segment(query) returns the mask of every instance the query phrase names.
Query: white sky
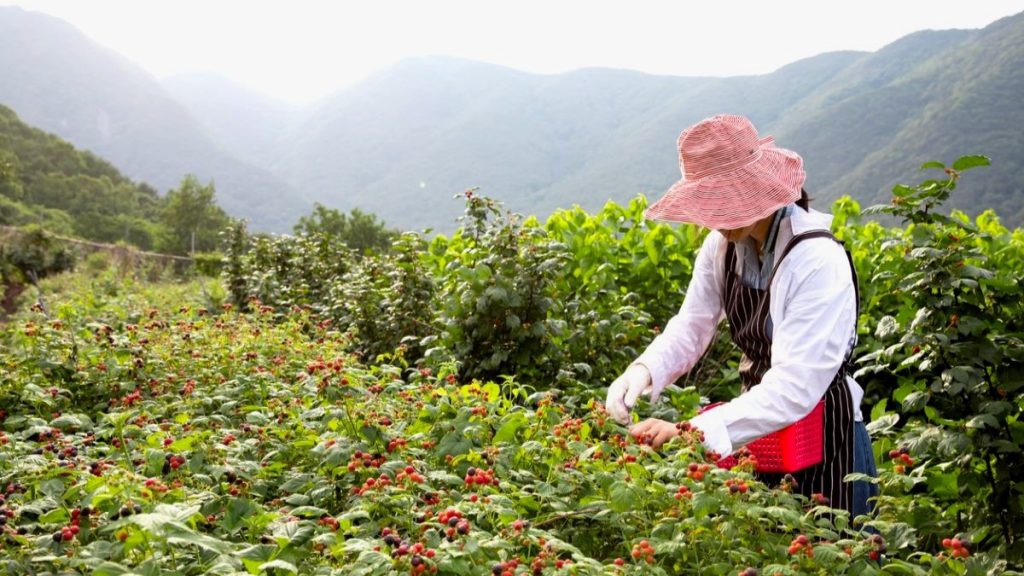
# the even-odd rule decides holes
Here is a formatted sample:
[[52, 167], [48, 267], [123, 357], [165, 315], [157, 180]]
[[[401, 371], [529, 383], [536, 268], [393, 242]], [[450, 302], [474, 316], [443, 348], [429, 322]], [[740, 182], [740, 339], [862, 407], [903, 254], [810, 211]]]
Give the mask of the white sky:
[[66, 19], [96, 41], [124, 55], [159, 77], [190, 71], [214, 71], [280, 99], [305, 103], [351, 84], [407, 56], [442, 54], [489, 62], [531, 72], [552, 73], [593, 66], [633, 69], [656, 74], [724, 76], [767, 73], [804, 57], [835, 50], [875, 50], [911, 32], [927, 29], [980, 28], [1002, 17], [1024, 11], [1024, 0], [912, 0], [859, 0], [851, 3], [826, 0], [703, 0], [505, 0], [340, 0], [315, 2], [310, 0], [0, 0], [0, 5], [16, 5]]

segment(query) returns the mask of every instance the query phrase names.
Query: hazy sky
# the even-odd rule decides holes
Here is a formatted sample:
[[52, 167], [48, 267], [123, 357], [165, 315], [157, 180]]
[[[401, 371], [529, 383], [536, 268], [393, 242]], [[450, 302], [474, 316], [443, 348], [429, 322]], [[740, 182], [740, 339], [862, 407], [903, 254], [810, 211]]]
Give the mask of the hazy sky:
[[215, 71], [283, 100], [308, 102], [352, 83], [407, 56], [441, 54], [485, 61], [532, 72], [553, 73], [593, 66], [633, 69], [658, 74], [724, 76], [767, 73], [801, 58], [833, 50], [875, 50], [911, 32], [927, 29], [980, 28], [998, 19], [1024, 10], [1024, 0], [963, 0], [753, 1], [638, 0], [613, 2], [600, 0], [449, 0], [269, 1], [253, 0], [0, 0], [0, 5], [16, 5], [66, 19], [96, 41], [119, 52], [159, 77], [182, 72]]

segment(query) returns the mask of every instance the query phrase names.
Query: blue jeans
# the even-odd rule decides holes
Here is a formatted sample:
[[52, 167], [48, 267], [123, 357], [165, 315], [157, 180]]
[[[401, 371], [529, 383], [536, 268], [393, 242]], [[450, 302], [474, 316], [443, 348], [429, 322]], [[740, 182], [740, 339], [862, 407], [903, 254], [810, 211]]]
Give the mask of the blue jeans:
[[[870, 438], [864, 422], [855, 422], [854, 471], [877, 477], [877, 470]], [[879, 491], [878, 485], [863, 481], [855, 481], [853, 487], [853, 517], [869, 514], [874, 510], [874, 502], [869, 502], [869, 498], [877, 497]]]

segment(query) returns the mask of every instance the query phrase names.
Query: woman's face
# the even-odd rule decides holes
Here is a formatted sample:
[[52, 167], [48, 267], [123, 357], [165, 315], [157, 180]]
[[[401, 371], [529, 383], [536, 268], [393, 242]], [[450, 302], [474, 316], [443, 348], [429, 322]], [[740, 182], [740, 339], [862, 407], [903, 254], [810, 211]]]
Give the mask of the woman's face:
[[744, 227], [735, 229], [717, 229], [728, 241], [734, 243], [739, 242], [749, 237], [753, 238], [759, 250], [761, 249], [761, 245], [764, 243], [774, 215], [770, 215]]
[[718, 229], [717, 231], [720, 233], [730, 242], [736, 243], [750, 236], [758, 223], [756, 222], [745, 227], [737, 229]]

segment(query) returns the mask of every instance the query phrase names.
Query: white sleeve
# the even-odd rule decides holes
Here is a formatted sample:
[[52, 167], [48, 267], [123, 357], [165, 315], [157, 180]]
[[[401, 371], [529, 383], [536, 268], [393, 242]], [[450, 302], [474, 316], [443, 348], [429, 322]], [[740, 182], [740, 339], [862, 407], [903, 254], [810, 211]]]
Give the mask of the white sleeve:
[[855, 294], [848, 262], [842, 247], [828, 239], [812, 239], [795, 246], [781, 264], [771, 287], [770, 311], [773, 321], [771, 365], [758, 385], [731, 401], [692, 419], [691, 424], [704, 431], [706, 447], [723, 455], [731, 453], [743, 445], [795, 422], [809, 413], [823, 396], [844, 361], [856, 321]]
[[662, 333], [656, 337], [634, 363], [644, 365], [651, 374], [653, 388], [660, 390], [690, 370], [700, 358], [712, 340], [723, 314], [721, 293], [724, 264], [720, 249], [725, 238], [713, 231], [707, 235], [695, 260], [693, 273], [679, 312], [668, 321]]

